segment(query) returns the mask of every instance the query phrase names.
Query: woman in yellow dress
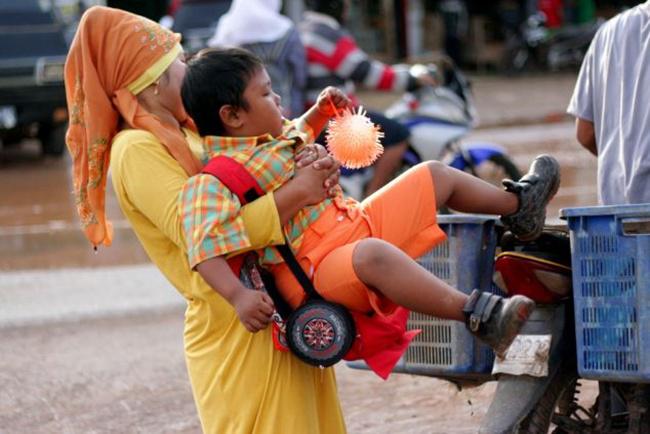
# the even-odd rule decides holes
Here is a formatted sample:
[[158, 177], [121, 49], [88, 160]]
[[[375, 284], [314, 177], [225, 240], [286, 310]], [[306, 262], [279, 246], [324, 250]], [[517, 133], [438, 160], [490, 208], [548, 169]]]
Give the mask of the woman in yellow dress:
[[[83, 16], [68, 55], [65, 73], [67, 98], [70, 116], [67, 144], [73, 158], [73, 174], [77, 208], [85, 234], [93, 245], [110, 245], [112, 229], [104, 214], [105, 189], [110, 161], [113, 186], [122, 210], [150, 258], [187, 301], [185, 317], [184, 344], [188, 371], [203, 430], [207, 433], [277, 434], [340, 434], [345, 432], [333, 370], [310, 367], [288, 353], [274, 350], [270, 328], [254, 334], [245, 330], [232, 307], [189, 268], [183, 240], [177, 197], [188, 177], [201, 171], [205, 154], [200, 140], [182, 106], [180, 88], [185, 69], [179, 36], [142, 17], [120, 10], [97, 6], [89, 9]], [[293, 182], [244, 207], [242, 213], [252, 249], [282, 241], [281, 225], [302, 207], [321, 201], [336, 181], [338, 165], [312, 146]]]

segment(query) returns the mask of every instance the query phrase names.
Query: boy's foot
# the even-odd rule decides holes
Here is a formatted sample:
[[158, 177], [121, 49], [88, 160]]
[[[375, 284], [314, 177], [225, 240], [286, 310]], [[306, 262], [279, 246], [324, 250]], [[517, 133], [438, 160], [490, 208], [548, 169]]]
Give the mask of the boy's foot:
[[533, 162], [528, 172], [519, 181], [507, 180], [502, 181], [507, 191], [517, 194], [519, 201], [519, 208], [516, 213], [506, 216], [502, 216], [501, 220], [517, 238], [523, 241], [535, 240], [542, 232], [545, 222], [547, 205], [559, 188], [560, 182], [560, 166], [556, 159], [549, 155], [540, 155]]
[[535, 302], [525, 296], [517, 295], [509, 298], [505, 298], [491, 293], [479, 291], [475, 289], [470, 295], [468, 300], [463, 309], [466, 319], [466, 324], [470, 331], [478, 338], [493, 349], [498, 356], [504, 356], [508, 348], [515, 338], [535, 307]]

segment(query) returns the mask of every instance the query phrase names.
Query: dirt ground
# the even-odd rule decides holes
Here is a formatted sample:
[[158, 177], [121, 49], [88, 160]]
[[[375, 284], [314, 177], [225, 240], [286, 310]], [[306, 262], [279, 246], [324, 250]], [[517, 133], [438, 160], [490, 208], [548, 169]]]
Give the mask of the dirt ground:
[[[78, 322], [4, 329], [0, 337], [0, 345], [3, 355], [0, 359], [0, 434], [42, 433], [199, 433], [200, 429], [193, 404], [182, 353], [182, 310], [174, 309], [163, 313], [90, 320]], [[353, 370], [342, 364], [336, 366], [341, 400], [350, 433], [384, 434], [405, 433], [474, 433], [486, 409], [495, 385], [491, 384], [459, 392], [453, 385], [436, 379], [395, 374], [386, 382], [367, 371]]]

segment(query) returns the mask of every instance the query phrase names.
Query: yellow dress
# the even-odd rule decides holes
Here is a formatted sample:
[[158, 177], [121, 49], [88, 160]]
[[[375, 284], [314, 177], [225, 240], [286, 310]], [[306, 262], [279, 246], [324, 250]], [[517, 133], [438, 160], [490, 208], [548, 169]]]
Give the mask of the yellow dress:
[[[305, 364], [292, 355], [274, 350], [270, 327], [253, 335], [244, 329], [231, 305], [207, 285], [200, 275], [189, 268], [182, 235], [180, 216], [177, 210], [178, 196], [188, 176], [152, 134], [141, 130], [124, 130], [115, 137], [111, 152], [112, 183], [122, 209], [150, 258], [187, 301], [184, 334], [185, 356], [194, 395], [204, 433], [216, 434], [344, 434], [346, 430], [337, 395], [335, 376], [332, 368], [322, 370]], [[250, 240], [256, 249], [282, 240], [279, 218], [272, 193], [242, 208], [242, 212]], [[199, 137], [186, 131], [192, 150], [201, 157], [203, 150]], [[250, 222], [267, 222], [261, 226]]]

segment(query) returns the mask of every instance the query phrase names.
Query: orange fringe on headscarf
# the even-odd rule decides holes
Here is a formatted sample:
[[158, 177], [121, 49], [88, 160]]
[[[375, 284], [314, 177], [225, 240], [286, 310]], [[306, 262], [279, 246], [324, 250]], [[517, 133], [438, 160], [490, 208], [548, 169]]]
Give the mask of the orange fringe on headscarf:
[[66, 142], [73, 159], [73, 181], [77, 209], [85, 235], [95, 247], [100, 244], [110, 245], [112, 237], [112, 226], [105, 218], [105, 191], [112, 139], [118, 131], [118, 125], [121, 117], [132, 128], [147, 130], [155, 135], [189, 175], [198, 174], [202, 165], [193, 155], [181, 131], [164, 123], [139, 105], [136, 96], [126, 88], [138, 79], [153, 65], [173, 50], [178, 50], [180, 36], [163, 28], [156, 23], [145, 18], [117, 9], [95, 6], [84, 13], [68, 54], [65, 67], [65, 81], [69, 120]]

